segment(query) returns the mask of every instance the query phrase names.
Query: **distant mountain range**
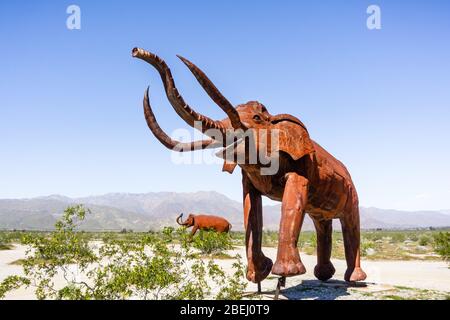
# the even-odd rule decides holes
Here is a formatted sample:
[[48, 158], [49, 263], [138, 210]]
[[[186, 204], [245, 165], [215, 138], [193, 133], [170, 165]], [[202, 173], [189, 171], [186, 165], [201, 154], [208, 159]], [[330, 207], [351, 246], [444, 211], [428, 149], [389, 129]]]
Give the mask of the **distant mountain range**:
[[[141, 194], [113, 193], [104, 195], [79, 198], [73, 198], [57, 195], [27, 199], [0, 199], [0, 229], [50, 230], [61, 215], [64, 209], [71, 204], [85, 204], [93, 213], [86, 218], [82, 228], [90, 231], [131, 229], [137, 231], [158, 230], [165, 226], [176, 226], [175, 219], [180, 213], [204, 213], [220, 215], [228, 219], [233, 224], [233, 230], [243, 230], [243, 223], [242, 204], [216, 192], [175, 193], [171, 192]], [[423, 228], [430, 227], [450, 227], [450, 210], [434, 211], [418, 211], [412, 212], [361, 207], [361, 226], [365, 229], [381, 228], [386, 229]], [[268, 230], [278, 230], [281, 205], [264, 206], [264, 228]], [[308, 216], [305, 220], [303, 230], [310, 230], [314, 228], [312, 222]], [[335, 228], [340, 228], [339, 223], [336, 219]]]

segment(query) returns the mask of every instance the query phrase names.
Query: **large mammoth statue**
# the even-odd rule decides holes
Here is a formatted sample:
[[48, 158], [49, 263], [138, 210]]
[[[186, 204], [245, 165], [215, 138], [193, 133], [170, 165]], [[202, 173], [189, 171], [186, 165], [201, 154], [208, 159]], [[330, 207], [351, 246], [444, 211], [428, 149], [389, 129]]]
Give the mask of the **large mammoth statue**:
[[187, 227], [193, 227], [191, 233], [193, 237], [198, 230], [214, 230], [219, 233], [228, 233], [232, 227], [230, 223], [225, 219], [221, 217], [210, 215], [201, 215], [189, 214], [186, 220], [183, 223], [182, 218], [183, 214], [180, 214], [176, 220], [178, 224]]
[[[145, 93], [143, 103], [146, 122], [154, 135], [163, 145], [170, 149], [181, 152], [210, 148], [223, 147], [221, 154], [232, 150], [235, 154], [244, 153], [246, 157], [244, 162], [233, 162], [226, 158], [223, 170], [232, 173], [237, 165], [241, 168], [242, 174], [245, 236], [248, 265], [247, 270], [247, 279], [258, 284], [271, 273], [284, 277], [304, 274], [306, 270], [300, 258], [297, 244], [305, 213], [309, 214], [314, 223], [317, 234], [317, 264], [313, 272], [317, 278], [324, 281], [334, 276], [335, 270], [330, 260], [332, 244], [332, 219], [341, 219], [347, 266], [345, 281], [361, 281], [367, 277], [360, 265], [360, 225], [357, 193], [349, 173], [344, 165], [311, 139], [305, 126], [298, 118], [287, 114], [271, 115], [263, 104], [253, 101], [233, 107], [201, 70], [187, 59], [179, 57], [190, 70], [209, 96], [227, 115], [227, 119], [216, 121], [198, 113], [185, 102], [176, 87], [170, 71], [165, 62], [156, 55], [136, 47], [131, 54], [151, 64], [160, 74], [168, 100], [178, 115], [191, 127], [200, 122], [202, 132], [211, 139], [182, 143], [172, 139], [159, 127], [149, 102], [148, 89]], [[268, 154], [278, 154], [278, 170], [272, 174], [262, 174], [262, 169], [267, 165], [260, 161], [252, 163], [247, 161], [249, 149], [240, 147], [242, 139], [231, 143], [217, 138], [217, 131], [227, 137], [235, 132], [277, 132], [278, 140], [274, 149], [268, 150]], [[263, 222], [261, 195], [282, 202], [277, 257], [275, 263], [263, 254], [261, 247]], [[257, 140], [256, 148], [265, 147], [261, 140]]]

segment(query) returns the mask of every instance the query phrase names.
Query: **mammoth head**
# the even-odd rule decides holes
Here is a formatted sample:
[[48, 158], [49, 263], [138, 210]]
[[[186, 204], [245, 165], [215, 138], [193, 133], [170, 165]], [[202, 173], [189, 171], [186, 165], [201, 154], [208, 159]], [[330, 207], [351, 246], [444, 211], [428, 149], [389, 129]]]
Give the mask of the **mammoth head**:
[[[245, 141], [244, 136], [250, 136], [258, 152], [264, 149], [267, 154], [280, 151], [289, 155], [295, 160], [315, 151], [306, 128], [300, 120], [290, 114], [270, 115], [265, 106], [258, 102], [253, 101], [234, 107], [220, 92], [206, 75], [196, 66], [185, 58], [178, 56], [193, 74], [209, 96], [228, 116], [223, 120], [213, 120], [195, 111], [185, 102], [176, 87], [170, 70], [164, 61], [154, 54], [139, 48], [134, 48], [132, 52], [133, 57], [141, 59], [152, 65], [159, 73], [163, 82], [167, 98], [177, 114], [189, 125], [200, 130], [211, 139], [183, 143], [172, 139], [159, 127], [149, 102], [148, 89], [145, 93], [143, 102], [145, 118], [150, 129], [157, 139], [169, 149], [181, 152], [220, 147], [225, 148], [217, 154], [225, 159], [224, 170], [232, 173], [237, 164], [224, 155], [230, 153], [234, 156], [244, 154], [247, 161], [249, 149], [241, 142]], [[273, 133], [276, 133], [276, 142], [272, 141]], [[196, 123], [201, 123], [201, 128], [196, 127]]]
[[183, 213], [181, 213], [177, 218], [177, 220], [176, 220], [178, 224], [183, 226], [190, 227], [194, 225], [195, 221], [195, 215], [192, 214], [191, 213], [183, 223], [182, 219]]
[[307, 130], [304, 124], [294, 116], [287, 114], [271, 115], [263, 104], [255, 101], [251, 101], [236, 107], [240, 118], [247, 130], [241, 134], [242, 138], [236, 143], [227, 145], [224, 150], [216, 154], [226, 159], [224, 167], [225, 171], [232, 172], [236, 165], [233, 161], [229, 161], [231, 155], [238, 159], [244, 159], [244, 163], [248, 162], [253, 163], [249, 156], [252, 152], [256, 156], [263, 154], [269, 155], [277, 154], [281, 151], [287, 154], [295, 160], [299, 159], [305, 155], [314, 152], [314, 147]]

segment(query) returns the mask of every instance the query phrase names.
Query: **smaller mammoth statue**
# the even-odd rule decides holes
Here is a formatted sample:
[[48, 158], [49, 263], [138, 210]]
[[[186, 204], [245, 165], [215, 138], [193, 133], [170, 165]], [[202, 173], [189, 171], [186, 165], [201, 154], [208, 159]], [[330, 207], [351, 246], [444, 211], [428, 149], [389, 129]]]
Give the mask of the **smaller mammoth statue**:
[[184, 222], [182, 220], [183, 213], [181, 213], [176, 220], [178, 224], [187, 227], [193, 227], [191, 234], [193, 237], [198, 230], [214, 230], [219, 233], [228, 233], [231, 229], [232, 225], [225, 219], [221, 217], [210, 215], [198, 215], [190, 214]]

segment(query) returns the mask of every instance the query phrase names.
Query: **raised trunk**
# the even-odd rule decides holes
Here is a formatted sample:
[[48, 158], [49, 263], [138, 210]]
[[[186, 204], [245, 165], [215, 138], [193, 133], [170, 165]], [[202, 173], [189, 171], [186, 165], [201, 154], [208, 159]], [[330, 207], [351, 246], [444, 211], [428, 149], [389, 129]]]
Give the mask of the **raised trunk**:
[[183, 214], [180, 214], [176, 220], [176, 221], [178, 224], [183, 226], [183, 225], [186, 223], [182, 222], [182, 218]]

